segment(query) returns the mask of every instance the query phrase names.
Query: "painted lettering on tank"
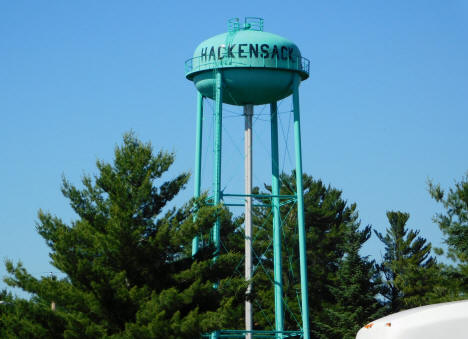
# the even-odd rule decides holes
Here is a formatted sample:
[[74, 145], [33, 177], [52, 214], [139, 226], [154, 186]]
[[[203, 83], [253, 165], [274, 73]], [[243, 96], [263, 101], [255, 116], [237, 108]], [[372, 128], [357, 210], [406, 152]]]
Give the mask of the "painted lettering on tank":
[[258, 59], [258, 44], [249, 44], [249, 51], [250, 57], [251, 59], [254, 54], [256, 59], [257, 57]]
[[209, 56], [209, 60], [211, 60], [212, 56], [214, 60], [216, 58], [214, 46], [212, 46], [210, 50]]
[[291, 61], [295, 61], [293, 59], [293, 50], [294, 52], [293, 48], [288, 48], [288, 56]]
[[233, 50], [236, 45], [234, 43], [233, 45], [229, 45], [228, 48], [228, 57], [234, 58], [235, 57], [233, 51]]
[[288, 48], [286, 46], [282, 46], [281, 49], [281, 59], [283, 60], [287, 60], [288, 56], [289, 55], [285, 55], [285, 52], [289, 51], [288, 50]]
[[240, 44], [234, 44], [226, 46], [225, 45], [202, 47], [200, 51], [200, 57], [202, 61], [221, 60], [226, 56], [229, 58], [245, 58], [249, 57], [251, 58], [276, 59], [295, 61], [296, 56], [294, 54], [295, 49], [292, 47], [278, 45], [260, 44], [252, 44], [242, 43]]
[[242, 48], [249, 45], [247, 44], [239, 44], [238, 47], [238, 54], [239, 58], [247, 58], [247, 56], [243, 53], [247, 52]]
[[261, 57], [264, 58], [268, 58], [269, 56], [269, 50], [268, 52], [269, 45], [267, 44], [262, 44], [261, 47], [261, 52], [262, 50]]
[[207, 52], [208, 48], [202, 48], [201, 53], [201, 58], [205, 61], [207, 56]]
[[224, 49], [225, 47], [226, 46], [222, 45], [218, 47], [218, 59], [224, 59], [222, 58], [225, 56], [221, 55], [221, 49]]
[[271, 58], [273, 59], [274, 58], [278, 58], [279, 54], [277, 45], [274, 45]]

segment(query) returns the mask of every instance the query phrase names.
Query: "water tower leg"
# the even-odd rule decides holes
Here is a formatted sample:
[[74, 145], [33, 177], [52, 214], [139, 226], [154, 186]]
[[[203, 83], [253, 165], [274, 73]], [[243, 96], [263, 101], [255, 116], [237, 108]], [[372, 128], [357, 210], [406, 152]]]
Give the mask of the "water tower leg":
[[[201, 93], [197, 91], [197, 111], [196, 134], [196, 148], [195, 159], [194, 182], [194, 197], [198, 199], [200, 195], [201, 179], [201, 172], [202, 150], [202, 140], [203, 118], [203, 97]], [[192, 241], [192, 256], [195, 256], [197, 254], [199, 245], [199, 240], [198, 236], [195, 236]]]
[[297, 203], [297, 216], [298, 222], [299, 244], [300, 266], [301, 288], [302, 316], [304, 339], [310, 339], [309, 317], [308, 296], [307, 266], [306, 249], [306, 240], [304, 214], [303, 182], [302, 179], [302, 157], [301, 142], [300, 121], [299, 98], [299, 86], [300, 82], [299, 75], [296, 75], [293, 91], [294, 128], [295, 140], [296, 175]]
[[[246, 281], [250, 281], [252, 278], [252, 196], [251, 198], [252, 190], [252, 125], [253, 105], [249, 104], [244, 106], [245, 126], [244, 134], [245, 148], [245, 192], [246, 196], [245, 205], [245, 224], [244, 222], [245, 230], [245, 277]], [[252, 292], [252, 285], [251, 281], [248, 285], [246, 293], [245, 310], [245, 327], [246, 331], [253, 331], [252, 307], [252, 303], [250, 299], [250, 295]], [[247, 333], [245, 336], [246, 339], [252, 339], [252, 333]]]
[[[222, 74], [218, 69], [215, 73], [216, 80], [215, 97], [215, 118], [214, 153], [214, 176], [213, 189], [214, 197], [213, 201], [216, 206], [221, 202], [221, 156], [222, 134]], [[217, 219], [213, 228], [213, 242], [215, 246], [215, 255], [214, 260], [216, 260], [220, 252], [220, 220]]]
[[276, 331], [283, 331], [284, 327], [283, 310], [283, 305], [282, 296], [283, 298], [282, 283], [281, 230], [280, 201], [278, 195], [280, 194], [279, 173], [278, 137], [278, 128], [277, 103], [275, 102], [270, 104], [271, 118], [271, 148], [272, 170], [272, 195], [274, 196], [272, 199], [273, 221], [273, 239], [274, 261], [274, 284], [275, 306], [275, 327]]

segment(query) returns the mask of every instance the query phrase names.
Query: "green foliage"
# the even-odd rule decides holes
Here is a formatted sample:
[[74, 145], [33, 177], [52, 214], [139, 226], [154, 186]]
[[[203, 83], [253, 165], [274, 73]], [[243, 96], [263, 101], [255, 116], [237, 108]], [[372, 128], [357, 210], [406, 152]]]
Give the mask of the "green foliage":
[[[166, 205], [178, 194], [188, 180], [188, 174], [184, 173], [166, 181], [162, 181], [174, 160], [174, 155], [163, 152], [154, 155], [151, 145], [142, 143], [132, 134], [126, 134], [121, 147], [116, 147], [114, 163], [97, 162], [98, 176], [85, 176], [82, 181], [83, 188], [78, 188], [63, 178], [62, 191], [79, 218], [69, 225], [50, 213], [40, 211], [37, 229], [50, 248], [51, 263], [67, 276], [59, 281], [51, 277], [33, 278], [20, 264], [6, 263], [10, 276], [4, 280], [11, 286], [18, 287], [32, 294], [31, 301], [17, 300], [14, 311], [24, 324], [20, 327], [9, 326], [8, 330], [17, 337], [114, 338], [193, 338], [210, 329], [237, 324], [240, 316], [234, 311], [243, 298], [229, 292], [242, 289], [242, 285], [229, 278], [239, 255], [232, 252], [221, 254], [216, 263], [211, 262], [214, 248], [206, 245], [196, 258], [191, 258], [190, 245], [192, 237], [199, 233], [207, 234], [218, 216], [225, 232], [234, 234], [237, 227], [228, 211], [218, 206], [202, 206], [205, 196], [196, 203], [199, 207], [197, 218], [193, 217], [193, 201], [180, 208], [167, 209]], [[231, 289], [213, 290], [214, 281], [223, 286], [230, 281]], [[51, 301], [57, 304], [55, 312], [50, 311]], [[224, 240], [229, 236], [222, 234]]]
[[[362, 246], [370, 237], [371, 231], [369, 226], [359, 231], [360, 223], [355, 204], [348, 205], [341, 195], [341, 191], [325, 185], [319, 180], [315, 180], [307, 175], [303, 175], [304, 192], [309, 292], [309, 307], [311, 319], [312, 334], [313, 338], [354, 338], [357, 330], [371, 320], [380, 315], [381, 306], [376, 299], [378, 292], [379, 280], [374, 262], [365, 257], [361, 257], [359, 253]], [[300, 295], [300, 284], [297, 221], [297, 212], [294, 204], [282, 206], [283, 254], [283, 281], [286, 305], [285, 310], [285, 329], [294, 330], [300, 328], [301, 316], [299, 301]], [[260, 225], [256, 231], [257, 239], [254, 245], [255, 252], [266, 254], [257, 261], [256, 265], [262, 267], [256, 274], [254, 283], [257, 301], [266, 314], [274, 315], [273, 292], [271, 281], [273, 275], [272, 250], [269, 239], [272, 232], [271, 218], [269, 209], [259, 207], [256, 211], [255, 225]], [[294, 194], [296, 188], [295, 181], [295, 172], [289, 175], [283, 174], [281, 178], [281, 194]], [[265, 317], [262, 312], [256, 311], [255, 322], [262, 328], [273, 328], [275, 319]], [[270, 187], [266, 186], [267, 193], [271, 192]]]
[[456, 182], [454, 188], [450, 188], [447, 193], [443, 191], [439, 185], [435, 185], [429, 181], [429, 190], [431, 195], [436, 201], [441, 203], [446, 211], [443, 213], [436, 214], [434, 219], [446, 237], [445, 241], [449, 247], [449, 253], [452, 258], [461, 262], [468, 262], [468, 172], [460, 182]]
[[[18, 299], [3, 290], [0, 295], [0, 338], [198, 338], [200, 333], [225, 328], [242, 328], [244, 320], [243, 304], [247, 285], [243, 277], [244, 236], [241, 218], [235, 218], [222, 206], [206, 206], [206, 196], [177, 208], [169, 208], [168, 204], [184, 187], [188, 179], [187, 173], [166, 179], [175, 155], [163, 152], [154, 154], [151, 145], [142, 143], [132, 134], [126, 134], [122, 146], [116, 148], [113, 163], [97, 162], [98, 175], [82, 177], [82, 187], [77, 187], [63, 178], [62, 191], [77, 215], [77, 219], [69, 224], [49, 212], [39, 211], [37, 229], [50, 248], [51, 263], [66, 276], [62, 280], [51, 276], [35, 278], [19, 263], [5, 262], [9, 275], [5, 280], [8, 285], [22, 289], [32, 295], [30, 300]], [[468, 291], [468, 252], [468, 185], [466, 177], [445, 195], [439, 186], [430, 185], [431, 195], [445, 207], [447, 213], [437, 215], [436, 219], [445, 235], [451, 257], [457, 261], [457, 267], [437, 263], [431, 255], [431, 245], [415, 231], [407, 228], [408, 213], [388, 212], [389, 227], [385, 235], [375, 232], [386, 248], [383, 260], [379, 265], [359, 253], [372, 234], [370, 226], [361, 227], [356, 204], [349, 204], [342, 197], [342, 192], [308, 176], [303, 175], [311, 329], [313, 338], [353, 338], [360, 327], [372, 320], [405, 308], [460, 298]], [[272, 222], [271, 208], [256, 207], [254, 213], [254, 273], [252, 298], [254, 306], [254, 329], [274, 329]], [[297, 330], [301, 325], [299, 260], [296, 204], [281, 205], [282, 225], [282, 257], [285, 312], [285, 330]], [[221, 224], [221, 254], [213, 261], [215, 248], [211, 245], [210, 231], [217, 218]], [[281, 194], [294, 195], [296, 190], [295, 173], [281, 175]], [[192, 258], [190, 244], [194, 235], [199, 235], [201, 246], [196, 256]], [[263, 193], [270, 193], [272, 188], [266, 185]], [[271, 201], [266, 198], [258, 201], [267, 204]]]
[[385, 247], [385, 252], [382, 263], [379, 266], [384, 278], [384, 282], [382, 291], [382, 295], [385, 299], [389, 314], [397, 312], [403, 309], [424, 305], [430, 302], [430, 296], [437, 282], [438, 270], [435, 260], [431, 255], [431, 244], [424, 238], [419, 235], [419, 231], [408, 229], [406, 224], [410, 216], [408, 213], [390, 211], [386, 213], [390, 226], [384, 236], [381, 232], [374, 231]]
[[429, 191], [431, 195], [437, 202], [441, 203], [446, 212], [435, 215], [434, 219], [445, 236], [445, 242], [448, 247], [448, 255], [458, 266], [454, 269], [449, 269], [450, 273], [454, 279], [458, 282], [458, 293], [459, 297], [467, 296], [468, 290], [468, 171], [465, 176], [451, 188], [446, 192], [437, 184], [429, 181]]
[[330, 287], [335, 298], [334, 303], [329, 305], [325, 310], [323, 323], [324, 333], [320, 337], [327, 338], [333, 338], [354, 339], [357, 332], [363, 325], [373, 320], [378, 318], [384, 314], [384, 310], [381, 304], [376, 298], [380, 291], [380, 278], [374, 261], [369, 260], [368, 257], [361, 257], [359, 253], [363, 245], [371, 237], [371, 226], [366, 226], [363, 230], [358, 230], [359, 223], [355, 223], [350, 225], [345, 246], [345, 254], [340, 262], [335, 285]]
[[31, 302], [13, 297], [11, 294], [4, 290], [0, 292], [0, 338], [62, 338], [59, 334], [63, 326], [63, 319], [54, 312], [51, 311], [50, 305], [43, 302]]

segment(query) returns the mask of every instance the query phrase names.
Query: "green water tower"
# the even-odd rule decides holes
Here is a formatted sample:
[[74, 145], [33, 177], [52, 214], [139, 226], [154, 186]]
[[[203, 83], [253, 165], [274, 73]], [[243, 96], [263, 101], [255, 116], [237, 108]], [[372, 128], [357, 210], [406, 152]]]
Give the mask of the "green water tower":
[[[256, 197], [252, 192], [252, 119], [255, 105], [270, 104], [271, 137], [272, 194], [270, 196], [273, 220], [275, 319], [275, 331], [253, 330], [251, 298], [246, 298], [245, 309], [245, 330], [221, 330], [211, 333], [210, 338], [250, 338], [263, 337], [280, 338], [295, 337], [310, 338], [307, 280], [306, 245], [302, 175], [302, 160], [300, 126], [299, 87], [301, 82], [309, 77], [309, 60], [302, 56], [298, 47], [291, 41], [278, 35], [263, 31], [263, 19], [248, 17], [242, 22], [236, 18], [228, 21], [228, 31], [208, 39], [199, 44], [192, 57], [185, 62], [186, 78], [193, 82], [197, 90], [197, 117], [196, 156], [194, 176], [195, 184], [195, 197], [199, 197], [201, 180], [203, 101], [206, 97], [215, 101], [214, 116], [215, 124], [214, 147], [213, 204], [220, 204], [224, 197], [235, 196], [245, 198], [245, 277], [248, 282], [252, 280], [252, 198]], [[297, 205], [297, 223], [299, 238], [301, 289], [302, 328], [297, 331], [284, 331], [284, 319], [281, 256], [281, 224], [280, 205], [287, 199], [293, 199]], [[245, 143], [245, 191], [241, 194], [228, 194], [221, 190], [222, 116], [223, 103], [232, 105], [243, 106], [245, 119], [244, 139]], [[278, 121], [277, 102], [293, 94], [294, 129], [295, 139], [296, 195], [290, 196], [280, 194], [278, 143]], [[220, 225], [218, 220], [213, 227], [213, 241], [216, 249], [215, 258], [220, 250]], [[196, 254], [199, 247], [199, 238], [195, 237], [192, 244], [192, 254]], [[247, 295], [251, 292], [253, 286], [249, 285]]]

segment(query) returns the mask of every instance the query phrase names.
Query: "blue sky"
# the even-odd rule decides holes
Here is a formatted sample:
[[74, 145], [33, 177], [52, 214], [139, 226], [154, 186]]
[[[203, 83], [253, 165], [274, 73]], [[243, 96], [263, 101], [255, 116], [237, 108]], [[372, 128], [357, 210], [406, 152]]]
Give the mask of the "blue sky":
[[[56, 270], [49, 265], [48, 249], [35, 230], [37, 211], [42, 208], [70, 222], [75, 216], [59, 191], [62, 174], [77, 185], [84, 173], [95, 173], [96, 159], [111, 160], [114, 148], [126, 131], [133, 130], [143, 141], [151, 141], [155, 148], [176, 152], [177, 159], [171, 174], [192, 170], [194, 159], [196, 93], [192, 83], [184, 78], [184, 62], [202, 40], [225, 31], [227, 20], [232, 17], [257, 16], [265, 18], [265, 30], [292, 39], [311, 62], [311, 77], [301, 85], [301, 106], [304, 158], [304, 171], [341, 190], [348, 201], [357, 203], [362, 222], [383, 232], [387, 226], [386, 210], [401, 210], [411, 213], [409, 224], [436, 245], [441, 245], [441, 234], [431, 217], [441, 208], [428, 197], [426, 180], [431, 178], [447, 187], [468, 171], [468, 3], [463, 0], [441, 1], [328, 1], [281, 2], [269, 1], [204, 2], [118, 1], [17, 1], [0, 2], [0, 188], [0, 259], [21, 260], [29, 271], [37, 277]], [[223, 181], [228, 191], [237, 192], [242, 189], [242, 119], [237, 108], [227, 105], [224, 127]], [[269, 136], [264, 107], [258, 107], [254, 128], [254, 185], [270, 181], [268, 174]], [[280, 105], [283, 136], [282, 156], [285, 170], [291, 170], [289, 122], [290, 101], [284, 100]], [[210, 187], [210, 105], [207, 101], [203, 186]], [[383, 249], [374, 236], [364, 248], [365, 253], [379, 259]], [[191, 182], [175, 203], [180, 205], [194, 193]], [[5, 270], [2, 264], [0, 276], [4, 276]]]

